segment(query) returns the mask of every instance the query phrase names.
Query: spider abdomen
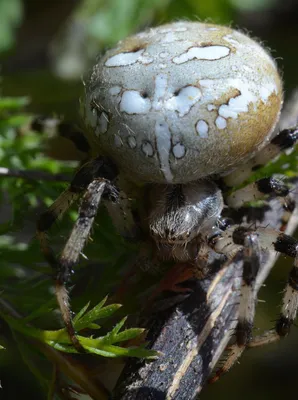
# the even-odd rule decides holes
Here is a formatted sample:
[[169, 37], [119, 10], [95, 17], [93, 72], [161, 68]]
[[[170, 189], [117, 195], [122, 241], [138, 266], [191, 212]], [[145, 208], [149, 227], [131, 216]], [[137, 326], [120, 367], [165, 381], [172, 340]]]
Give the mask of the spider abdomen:
[[250, 157], [265, 144], [276, 124], [282, 103], [282, 83], [274, 61], [264, 48], [247, 36], [228, 27], [196, 22], [177, 22], [148, 30], [119, 42], [115, 48], [107, 52], [94, 67], [86, 86], [85, 117], [88, 133], [96, 150], [110, 156], [131, 181], [163, 183], [186, 183], [215, 174], [225, 173]]

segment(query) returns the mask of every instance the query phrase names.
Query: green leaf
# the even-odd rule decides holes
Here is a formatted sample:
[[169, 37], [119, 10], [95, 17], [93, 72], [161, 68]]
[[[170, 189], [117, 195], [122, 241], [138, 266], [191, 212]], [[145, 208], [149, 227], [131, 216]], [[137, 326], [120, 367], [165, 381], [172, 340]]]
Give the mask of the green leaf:
[[141, 348], [124, 348], [112, 345], [105, 345], [99, 349], [97, 348], [93, 348], [86, 346], [86, 349], [90, 351], [92, 353], [100, 355], [104, 355], [106, 357], [116, 358], [117, 357], [131, 357], [144, 358], [157, 359], [160, 354], [157, 351], [149, 350]]
[[106, 318], [109, 317], [115, 313], [122, 305], [120, 304], [113, 304], [103, 307], [101, 306], [105, 303], [106, 299], [106, 297], [104, 300], [88, 312], [85, 313], [80, 319], [76, 321], [75, 328], [78, 331], [89, 327], [92, 322], [98, 319]]
[[116, 342], [115, 338], [120, 330], [123, 326], [127, 318], [128, 317], [124, 317], [120, 322], [116, 324], [112, 331], [107, 334], [102, 340], [104, 343], [111, 344]]
[[145, 329], [141, 328], [131, 328], [124, 330], [124, 331], [117, 334], [114, 338], [115, 339], [114, 342], [118, 342], [117, 343], [130, 340], [136, 338], [144, 333]]
[[84, 315], [88, 308], [90, 304], [90, 302], [88, 302], [75, 316], [73, 319], [73, 324], [76, 329], [79, 330], [76, 325], [80, 318]]
[[88, 327], [90, 329], [94, 329], [94, 330], [102, 328], [101, 327], [101, 326], [95, 323], [91, 323]]

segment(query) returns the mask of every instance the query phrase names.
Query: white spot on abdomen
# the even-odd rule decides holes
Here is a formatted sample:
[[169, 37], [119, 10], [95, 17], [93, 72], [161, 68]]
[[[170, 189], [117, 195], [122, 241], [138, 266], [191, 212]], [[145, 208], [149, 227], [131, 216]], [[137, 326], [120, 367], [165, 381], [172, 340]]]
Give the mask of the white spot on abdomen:
[[155, 79], [155, 87], [153, 103], [153, 109], [157, 111], [163, 108], [163, 103], [166, 92], [168, 81], [168, 76], [165, 74], [158, 74]]
[[224, 104], [220, 106], [218, 111], [220, 116], [224, 118], [231, 118], [235, 119], [239, 117], [239, 113], [248, 112], [249, 110], [249, 104], [252, 103], [256, 105], [257, 101], [261, 100], [265, 103], [268, 99], [268, 98], [273, 92], [277, 93], [277, 86], [271, 83], [264, 85], [259, 88], [249, 83], [244, 82], [240, 79], [230, 79], [228, 83], [230, 87], [238, 89], [241, 94], [229, 100], [228, 104]]
[[193, 105], [200, 100], [202, 94], [199, 88], [192, 86], [189, 86], [182, 88], [177, 95], [172, 96], [170, 99], [166, 101], [165, 106], [166, 109], [176, 111], [178, 112], [180, 117], [182, 117], [188, 113]]
[[122, 139], [119, 135], [115, 135], [114, 138], [114, 142], [116, 147], [118, 148], [122, 147], [123, 143]]
[[216, 109], [216, 106], [213, 104], [208, 104], [207, 106], [207, 110], [210, 111], [212, 111]]
[[157, 121], [155, 125], [156, 144], [159, 158], [160, 162], [160, 168], [166, 179], [169, 183], [173, 180], [173, 176], [170, 167], [169, 157], [171, 146], [171, 133], [166, 122], [164, 121]]
[[229, 43], [235, 46], [239, 45], [239, 42], [234, 38], [232, 38], [234, 37], [230, 34], [223, 36], [223, 39]]
[[121, 90], [121, 87], [119, 86], [113, 86], [115, 87], [111, 87], [109, 90], [109, 93], [113, 96], [115, 96], [119, 94]]
[[108, 128], [108, 124], [109, 120], [107, 114], [104, 112], [103, 111], [97, 121], [97, 125], [95, 130], [95, 134], [98, 136], [100, 134], [102, 134], [106, 132]]
[[178, 159], [183, 158], [186, 152], [185, 146], [183, 144], [179, 143], [178, 143], [173, 147], [172, 151], [174, 156]]
[[126, 66], [131, 65], [137, 62], [139, 62], [143, 64], [148, 64], [153, 62], [153, 58], [143, 56], [143, 54], [145, 50], [141, 48], [141, 50], [134, 52], [120, 53], [115, 55], [111, 57], [105, 62], [105, 66], [110, 67], [115, 67]]
[[134, 90], [128, 90], [123, 93], [120, 104], [120, 111], [124, 112], [128, 114], [145, 114], [150, 111], [151, 106], [151, 102], [149, 98], [145, 98], [141, 96], [141, 95], [138, 91]]
[[128, 144], [131, 149], [135, 148], [137, 143], [136, 144], [136, 140], [134, 136], [129, 136], [127, 140], [128, 142]]
[[194, 47], [190, 48], [187, 52], [183, 53], [180, 55], [173, 58], [173, 62], [177, 64], [181, 64], [189, 61], [194, 59], [207, 60], [217, 60], [225, 57], [229, 55], [230, 53], [230, 48], [225, 46], [215, 45], [214, 46], [198, 47]]
[[92, 128], [96, 128], [97, 122], [97, 114], [96, 109], [91, 107], [88, 103], [86, 103], [85, 114], [86, 121], [88, 121], [88, 123]]
[[154, 151], [153, 147], [151, 143], [147, 141], [143, 142], [143, 143], [141, 147], [144, 154], [149, 157], [152, 157], [154, 153]]
[[203, 120], [199, 120], [196, 125], [196, 131], [198, 132], [199, 136], [203, 138], [207, 138], [208, 136], [209, 127], [206, 121]]
[[267, 101], [269, 96], [274, 92], [277, 93], [277, 89], [276, 85], [272, 83], [268, 83], [266, 86], [262, 86], [260, 89], [260, 93], [261, 99], [263, 102]]
[[227, 125], [227, 123], [226, 119], [220, 116], [218, 116], [215, 121], [215, 123], [218, 129], [225, 129]]

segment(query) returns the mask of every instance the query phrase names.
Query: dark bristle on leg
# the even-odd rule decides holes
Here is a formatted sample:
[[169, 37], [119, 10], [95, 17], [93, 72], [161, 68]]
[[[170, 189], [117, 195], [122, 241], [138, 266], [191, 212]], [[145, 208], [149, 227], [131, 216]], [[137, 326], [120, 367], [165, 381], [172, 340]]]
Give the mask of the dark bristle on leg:
[[[117, 190], [111, 182], [117, 177], [117, 169], [109, 160], [99, 157], [84, 164], [75, 175], [68, 189], [58, 197], [58, 199], [40, 217], [37, 224], [37, 236], [40, 242], [42, 251], [47, 261], [53, 269], [56, 276], [55, 283], [56, 295], [58, 304], [61, 311], [62, 317], [71, 341], [77, 351], [84, 351], [77, 338], [75, 330], [73, 326], [72, 321], [68, 292], [65, 285], [69, 281], [73, 267], [78, 262], [79, 256], [89, 236], [90, 231], [101, 200], [104, 193], [113, 201], [117, 201]], [[58, 218], [60, 218], [73, 202], [85, 191], [79, 211], [79, 216], [59, 259], [49, 245], [47, 238], [47, 232]]]

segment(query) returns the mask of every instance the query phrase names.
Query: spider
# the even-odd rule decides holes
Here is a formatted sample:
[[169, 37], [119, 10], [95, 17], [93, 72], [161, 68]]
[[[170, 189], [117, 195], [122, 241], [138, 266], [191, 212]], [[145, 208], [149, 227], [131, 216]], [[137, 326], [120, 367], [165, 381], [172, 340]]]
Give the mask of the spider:
[[[282, 82], [274, 60], [262, 46], [244, 34], [227, 27], [205, 23], [181, 21], [150, 29], [120, 41], [115, 48], [106, 52], [97, 62], [85, 83], [85, 96], [81, 103], [83, 118], [86, 126], [85, 139], [79, 140], [79, 135], [65, 133], [83, 150], [89, 149], [89, 159], [76, 173], [69, 187], [39, 218], [37, 232], [44, 255], [56, 272], [55, 288], [58, 302], [66, 328], [75, 347], [82, 350], [72, 323], [68, 292], [65, 286], [87, 240], [100, 202], [104, 201], [113, 222], [120, 234], [128, 238], [143, 236], [153, 243], [157, 259], [192, 263], [205, 277], [208, 254], [213, 251], [225, 255], [228, 261], [243, 251], [243, 272], [238, 324], [236, 328], [236, 344], [221, 373], [230, 368], [251, 340], [256, 300], [255, 286], [259, 270], [261, 249], [271, 249], [295, 258], [284, 295], [281, 313], [271, 337], [267, 337], [264, 342], [287, 335], [296, 316], [298, 304], [298, 241], [274, 229], [234, 224], [221, 216], [225, 207], [237, 209], [250, 202], [272, 196], [280, 197], [290, 212], [295, 207], [286, 184], [272, 177], [263, 178], [241, 187], [254, 171], [274, 159], [281, 151], [293, 147], [298, 139], [298, 126], [275, 133], [283, 101]], [[57, 258], [47, 241], [47, 230], [82, 195], [78, 218], [60, 257]]]

